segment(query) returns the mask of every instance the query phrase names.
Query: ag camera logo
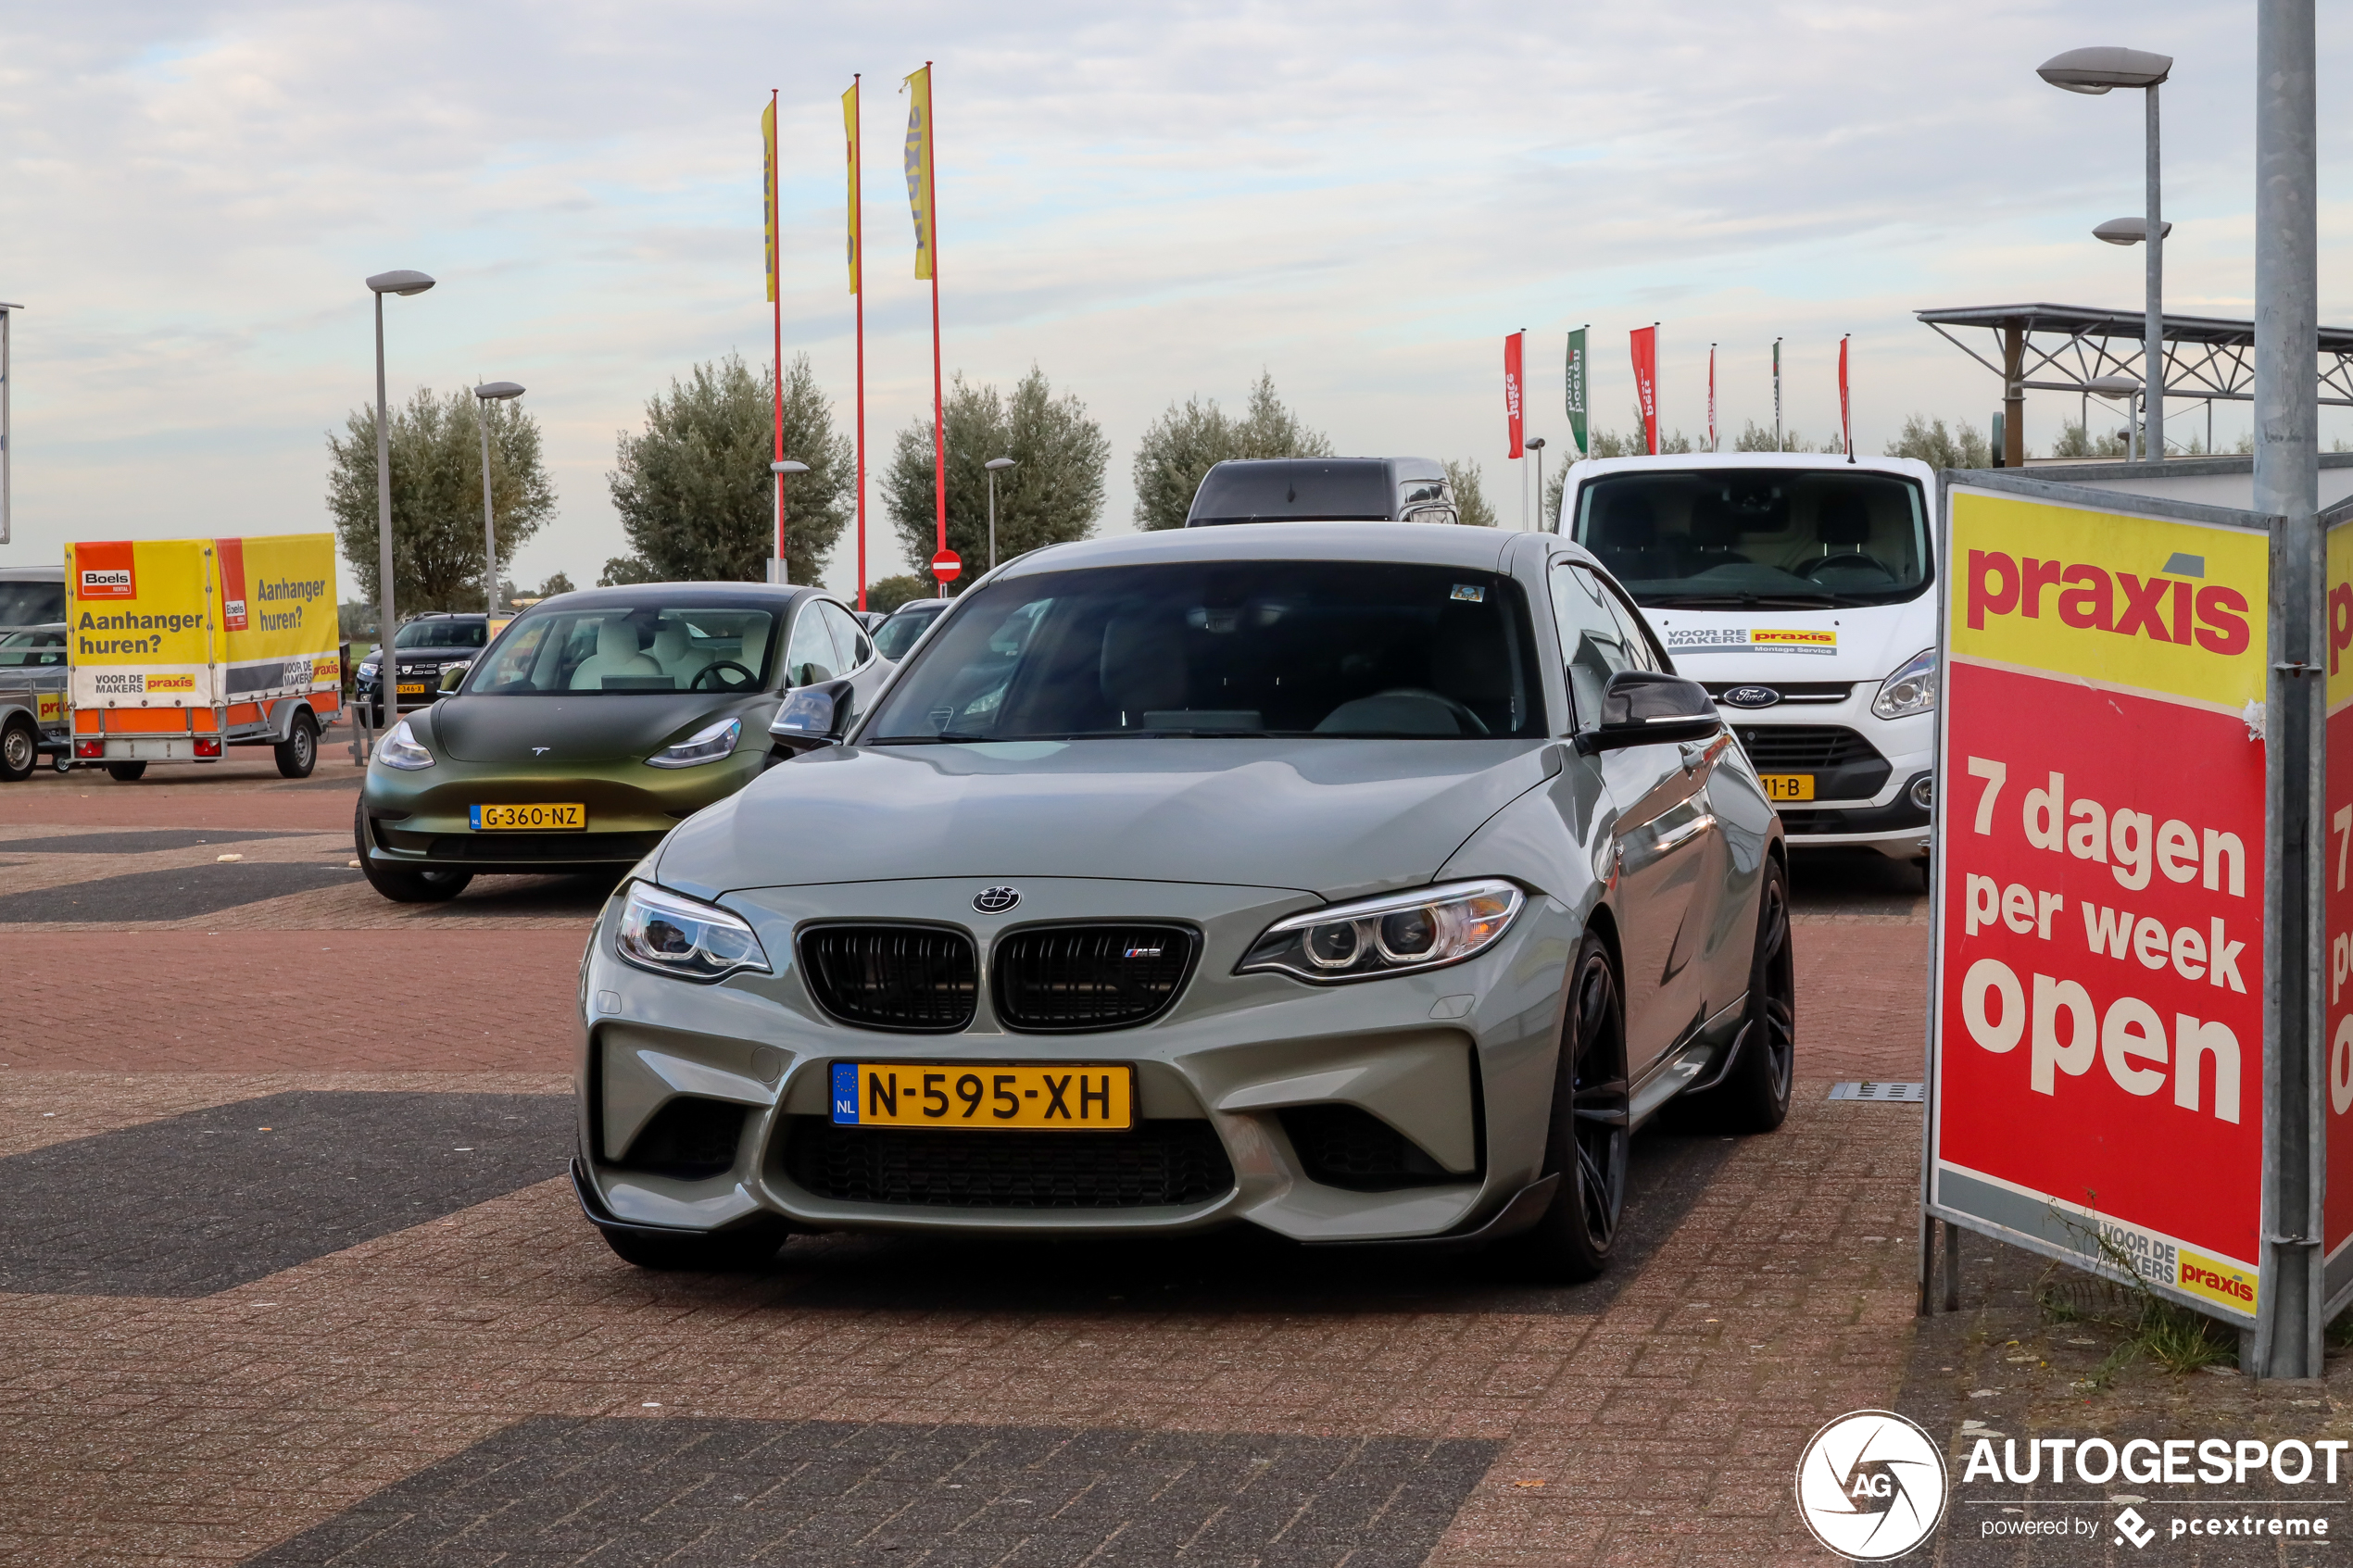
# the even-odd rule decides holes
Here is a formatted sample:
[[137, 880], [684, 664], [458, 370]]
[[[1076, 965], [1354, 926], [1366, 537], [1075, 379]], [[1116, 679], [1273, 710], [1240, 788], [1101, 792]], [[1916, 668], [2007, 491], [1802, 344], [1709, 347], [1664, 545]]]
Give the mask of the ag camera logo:
[[1939, 1523], [1946, 1499], [1947, 1475], [1942, 1452], [1918, 1424], [1894, 1412], [1866, 1409], [1835, 1419], [1817, 1432], [1805, 1449], [1797, 1467], [1795, 1492], [1801, 1515], [1816, 1537], [1831, 1550], [1853, 1561], [1880, 1562], [1901, 1556], [1924, 1541]]

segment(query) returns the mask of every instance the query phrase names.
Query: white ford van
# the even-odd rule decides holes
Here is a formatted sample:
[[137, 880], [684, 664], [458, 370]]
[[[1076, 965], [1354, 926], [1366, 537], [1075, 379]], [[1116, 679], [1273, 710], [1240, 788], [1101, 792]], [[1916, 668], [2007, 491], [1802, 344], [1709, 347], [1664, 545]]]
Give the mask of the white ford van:
[[1583, 460], [1570, 467], [1565, 485], [1560, 527], [1600, 558], [1642, 607], [1682, 674], [1704, 683], [1725, 714], [1779, 805], [1792, 847], [1864, 847], [1926, 867], [1936, 693], [1934, 471], [1915, 459], [1743, 453]]

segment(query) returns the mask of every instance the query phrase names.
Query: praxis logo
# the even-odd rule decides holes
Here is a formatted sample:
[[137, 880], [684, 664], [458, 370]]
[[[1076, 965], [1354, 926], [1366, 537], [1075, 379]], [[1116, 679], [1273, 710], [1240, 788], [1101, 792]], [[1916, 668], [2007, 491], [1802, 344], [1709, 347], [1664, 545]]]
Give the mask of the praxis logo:
[[1823, 1546], [1851, 1560], [1875, 1562], [1898, 1557], [1924, 1541], [1939, 1522], [1945, 1503], [1947, 1482], [1943, 1455], [1919, 1426], [1895, 1412], [1867, 1410], [1844, 1415], [1826, 1424], [1810, 1439], [1798, 1463], [1795, 1490], [1802, 1517]]

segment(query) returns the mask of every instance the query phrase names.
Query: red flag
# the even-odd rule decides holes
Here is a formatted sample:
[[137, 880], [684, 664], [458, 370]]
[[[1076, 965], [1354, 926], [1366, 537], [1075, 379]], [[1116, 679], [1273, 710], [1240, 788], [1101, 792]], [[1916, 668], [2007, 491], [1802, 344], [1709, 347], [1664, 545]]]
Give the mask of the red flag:
[[1848, 335], [1843, 335], [1840, 344], [1838, 366], [1838, 383], [1843, 449], [1851, 460], [1854, 449], [1852, 437], [1848, 371]]
[[1523, 332], [1508, 334], [1504, 340], [1504, 389], [1507, 425], [1508, 458], [1516, 459], [1523, 457], [1524, 410], [1522, 365]]
[[1655, 456], [1659, 450], [1658, 423], [1656, 397], [1656, 360], [1657, 323], [1650, 327], [1633, 330], [1630, 334], [1630, 346], [1638, 408], [1641, 415], [1646, 453]]
[[1707, 427], [1708, 449], [1712, 453], [1718, 450], [1716, 381], [1716, 345], [1711, 343], [1708, 365], [1707, 399]]

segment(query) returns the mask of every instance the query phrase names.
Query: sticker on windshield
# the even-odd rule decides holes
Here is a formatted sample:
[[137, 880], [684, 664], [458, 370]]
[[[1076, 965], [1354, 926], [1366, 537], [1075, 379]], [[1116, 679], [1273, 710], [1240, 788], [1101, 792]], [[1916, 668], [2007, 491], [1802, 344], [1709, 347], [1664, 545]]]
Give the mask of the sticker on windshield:
[[1669, 654], [1734, 653], [1836, 655], [1838, 634], [1836, 630], [1705, 626], [1665, 629], [1665, 639]]
[[1485, 590], [1483, 586], [1465, 584], [1454, 584], [1450, 596], [1452, 600], [1478, 603], [1483, 602]]

